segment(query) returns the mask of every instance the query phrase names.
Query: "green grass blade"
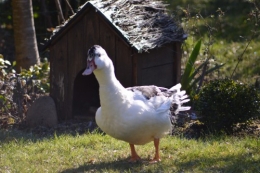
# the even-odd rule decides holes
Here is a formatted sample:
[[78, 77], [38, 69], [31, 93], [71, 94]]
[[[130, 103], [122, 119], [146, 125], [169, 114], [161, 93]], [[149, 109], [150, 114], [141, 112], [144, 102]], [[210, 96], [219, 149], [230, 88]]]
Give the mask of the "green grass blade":
[[198, 56], [200, 50], [201, 44], [201, 40], [199, 40], [196, 44], [192, 52], [186, 65], [184, 73], [181, 79], [182, 88], [185, 89], [188, 87], [191, 81], [190, 82], [189, 78], [192, 73], [194, 69], [194, 64]]

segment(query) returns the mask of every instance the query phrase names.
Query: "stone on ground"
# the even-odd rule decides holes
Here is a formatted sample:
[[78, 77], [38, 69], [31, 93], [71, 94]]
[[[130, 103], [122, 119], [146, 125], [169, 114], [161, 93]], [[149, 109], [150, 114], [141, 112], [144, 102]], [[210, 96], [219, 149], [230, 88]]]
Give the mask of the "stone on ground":
[[48, 127], [52, 127], [56, 126], [58, 122], [56, 109], [54, 101], [50, 96], [45, 96], [38, 98], [31, 106], [27, 112], [26, 119], [27, 125], [30, 127], [44, 126]]

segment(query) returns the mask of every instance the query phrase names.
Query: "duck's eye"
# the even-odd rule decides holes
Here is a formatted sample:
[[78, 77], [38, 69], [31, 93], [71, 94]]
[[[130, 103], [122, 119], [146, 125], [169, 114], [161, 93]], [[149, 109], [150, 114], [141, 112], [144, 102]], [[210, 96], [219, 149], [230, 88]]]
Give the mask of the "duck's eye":
[[93, 57], [90, 56], [86, 59], [88, 59], [88, 61], [92, 61]]

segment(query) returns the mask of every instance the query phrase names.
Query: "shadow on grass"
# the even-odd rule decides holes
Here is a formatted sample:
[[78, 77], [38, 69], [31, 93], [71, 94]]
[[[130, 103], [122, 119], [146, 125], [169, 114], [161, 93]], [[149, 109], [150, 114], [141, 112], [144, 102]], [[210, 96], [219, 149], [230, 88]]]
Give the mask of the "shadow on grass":
[[260, 168], [259, 159], [253, 159], [253, 153], [246, 154], [236, 155], [231, 155], [224, 157], [214, 158], [209, 156], [205, 157], [197, 157], [196, 159], [187, 161], [178, 160], [174, 162], [175, 161], [170, 161], [165, 160], [159, 163], [155, 164], [150, 164], [147, 162], [141, 163], [129, 163], [125, 160], [111, 162], [91, 163], [86, 163], [82, 165], [77, 168], [73, 168], [62, 171], [59, 173], [64, 173], [87, 172], [157, 172], [175, 172], [179, 173], [188, 172], [206, 172], [210, 173], [223, 172], [227, 173], [240, 172], [260, 172]]
[[66, 173], [85, 172], [156, 172], [154, 173], [162, 172], [164, 169], [164, 165], [160, 163], [153, 164], [149, 164], [149, 162], [144, 160], [141, 162], [133, 163], [129, 163], [127, 158], [126, 160], [122, 160], [111, 162], [91, 163], [85, 163], [85, 164], [80, 166], [77, 168], [73, 168], [62, 171], [59, 173]]
[[192, 171], [194, 170], [200, 172], [214, 172], [212, 173], [221, 172], [229, 173], [238, 172], [260, 172], [260, 163], [259, 165], [260, 160], [258, 156], [258, 159], [254, 159], [254, 153], [259, 155], [259, 148], [258, 151], [253, 152], [249, 153], [242, 153], [238, 155], [229, 155], [225, 157], [212, 157], [208, 156], [204, 157], [196, 157], [196, 159], [187, 161], [182, 161], [175, 163], [175, 166], [180, 170], [184, 171], [184, 172], [188, 171]]
[[19, 141], [21, 140], [28, 141], [26, 140], [35, 141], [37, 140], [37, 137], [31, 133], [27, 133], [16, 129], [0, 129], [0, 139], [1, 143], [7, 143], [13, 141]]
[[95, 123], [83, 122], [80, 123], [76, 122], [62, 122], [55, 127], [51, 128], [40, 126], [34, 128], [30, 128], [20, 127], [4, 129], [0, 129], [0, 139], [1, 143], [6, 143], [12, 141], [21, 141], [19, 140], [25, 141], [29, 141], [33, 142], [40, 141], [44, 139], [50, 139], [64, 135], [76, 136], [93, 132], [103, 134], [103, 132], [97, 127]]

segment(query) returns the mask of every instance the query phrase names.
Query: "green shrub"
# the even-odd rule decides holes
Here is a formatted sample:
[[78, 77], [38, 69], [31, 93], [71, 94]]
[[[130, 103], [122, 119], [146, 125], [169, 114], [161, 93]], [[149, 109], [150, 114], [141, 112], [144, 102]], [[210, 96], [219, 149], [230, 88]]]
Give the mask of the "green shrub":
[[221, 80], [215, 80], [210, 82], [204, 86], [198, 95], [194, 96], [195, 106], [198, 112], [201, 117], [200, 121], [206, 125], [210, 130], [217, 131], [222, 131], [231, 132], [234, 126], [238, 123], [246, 123], [255, 117], [259, 116], [260, 102], [260, 96], [258, 91], [253, 87], [228, 79], [223, 79]]
[[[3, 57], [0, 53], [0, 128], [5, 125], [11, 125], [15, 123], [19, 123], [22, 122], [29, 107], [33, 102], [37, 98], [42, 95], [46, 95], [49, 91], [49, 71], [50, 73], [49, 63], [47, 59], [43, 62], [41, 64], [32, 66], [29, 70], [22, 69], [22, 72], [20, 74], [16, 73], [14, 69], [12, 69], [11, 63], [3, 58]], [[5, 119], [2, 117], [9, 117], [8, 122], [5, 122]], [[10, 117], [13, 121], [9, 121]]]
[[23, 68], [20, 74], [21, 79], [25, 80], [27, 86], [32, 86], [33, 92], [40, 93], [48, 93], [50, 88], [49, 76], [50, 70], [49, 63], [47, 59], [44, 59], [44, 60], [41, 64], [32, 66], [27, 70]]

